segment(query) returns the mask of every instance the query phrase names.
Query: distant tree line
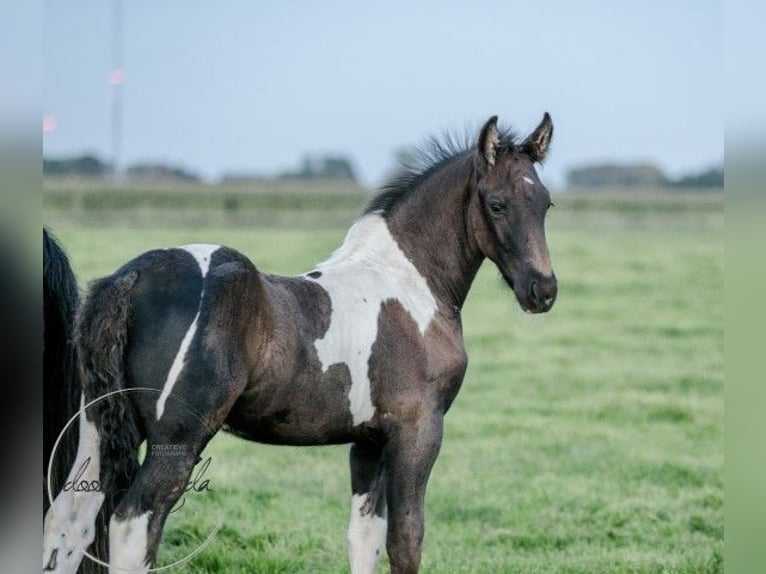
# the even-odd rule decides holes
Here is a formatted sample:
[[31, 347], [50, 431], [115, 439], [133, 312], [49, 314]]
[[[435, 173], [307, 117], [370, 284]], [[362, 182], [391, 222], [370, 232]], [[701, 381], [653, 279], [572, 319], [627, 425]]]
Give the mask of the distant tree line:
[[[93, 154], [86, 154], [69, 158], [52, 159], [48, 158], [43, 158], [43, 175], [55, 177], [90, 177], [97, 178], [111, 176], [113, 172], [111, 164], [103, 161]], [[133, 163], [124, 172], [124, 177], [135, 180], [169, 180], [194, 182], [200, 179], [197, 175], [181, 167], [166, 164], [159, 162]]]
[[303, 157], [298, 170], [290, 170], [283, 172], [278, 175], [278, 179], [339, 179], [344, 180], [357, 181], [355, 173], [350, 160], [342, 156], [322, 156], [308, 155]]
[[43, 175], [48, 176], [72, 176], [99, 177], [107, 175], [111, 172], [111, 165], [102, 161], [96, 156], [87, 154], [85, 155], [63, 159], [43, 159]]
[[328, 155], [308, 155], [303, 157], [297, 169], [289, 169], [280, 172], [273, 178], [259, 174], [231, 172], [224, 174], [221, 178], [222, 183], [241, 183], [255, 181], [267, 181], [271, 179], [284, 180], [337, 180], [357, 182], [357, 178], [351, 162], [348, 158], [342, 156]]
[[[277, 174], [276, 178], [286, 180], [308, 180], [327, 179], [357, 181], [356, 175], [350, 160], [346, 157], [334, 155], [307, 155], [301, 161], [297, 169], [289, 170]], [[113, 172], [112, 166], [91, 153], [75, 157], [55, 159], [43, 158], [43, 175], [54, 177], [90, 177], [95, 178], [111, 176]], [[129, 165], [120, 175], [132, 180], [147, 181], [161, 181], [165, 180], [193, 182], [201, 180], [198, 175], [182, 167], [159, 162], [146, 162]], [[256, 174], [227, 174], [222, 177], [223, 182], [259, 180], [270, 179]]]
[[669, 178], [663, 171], [653, 164], [644, 163], [634, 164], [601, 164], [582, 166], [570, 169], [567, 174], [567, 184], [571, 187], [586, 187], [590, 188], [611, 187], [643, 187], [712, 189], [724, 187], [724, 171], [722, 167], [709, 168], [703, 171], [684, 175], [676, 179]]
[[148, 163], [139, 163], [129, 166], [125, 171], [125, 176], [130, 179], [147, 181], [166, 180], [193, 182], [201, 181], [199, 176], [181, 167], [157, 163], [150, 162]]
[[[571, 187], [597, 188], [616, 187], [690, 189], [711, 189], [722, 188], [724, 184], [724, 171], [722, 167], [715, 167], [698, 172], [686, 174], [676, 179], [669, 178], [660, 168], [650, 163], [629, 164], [599, 164], [579, 166], [569, 170], [567, 174], [567, 184]], [[297, 168], [278, 173], [275, 179], [290, 180], [342, 180], [358, 182], [351, 160], [341, 155], [305, 155]], [[62, 177], [107, 177], [113, 173], [111, 165], [91, 153], [79, 156], [57, 159], [43, 158], [43, 176]], [[143, 162], [130, 165], [120, 175], [130, 180], [147, 181], [173, 181], [192, 182], [201, 181], [198, 175], [180, 166], [159, 162]], [[225, 182], [237, 182], [273, 179], [256, 174], [226, 174], [220, 179]]]
[[688, 188], [719, 188], [724, 186], [724, 172], [723, 168], [710, 168], [710, 169], [697, 173], [686, 175], [670, 183], [673, 187]]

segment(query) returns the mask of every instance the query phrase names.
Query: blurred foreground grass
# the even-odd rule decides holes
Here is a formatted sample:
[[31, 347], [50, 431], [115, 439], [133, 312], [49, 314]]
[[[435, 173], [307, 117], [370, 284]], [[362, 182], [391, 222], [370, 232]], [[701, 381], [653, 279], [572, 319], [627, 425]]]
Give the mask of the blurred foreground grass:
[[[629, 197], [615, 193], [557, 194], [547, 225], [550, 249], [560, 284], [559, 299], [551, 314], [530, 317], [522, 313], [489, 262], [482, 268], [464, 310], [463, 320], [470, 364], [462, 390], [446, 420], [445, 441], [429, 485], [423, 573], [715, 573], [723, 571], [723, 204], [721, 195], [643, 193]], [[216, 525], [222, 527], [209, 547], [185, 567], [191, 572], [333, 573], [347, 571], [345, 531], [348, 513], [347, 447], [297, 448], [264, 446], [219, 434], [205, 452], [213, 458], [207, 472], [212, 492], [189, 493], [184, 507], [171, 515], [159, 559], [166, 564], [192, 551]], [[336, 246], [366, 197], [361, 189], [325, 196], [319, 190], [261, 191], [206, 188], [191, 198], [178, 189], [160, 192], [178, 200], [163, 207], [140, 205], [149, 190], [111, 191], [110, 199], [84, 200], [98, 191], [47, 189], [44, 215], [64, 244], [82, 283], [104, 274], [146, 249], [192, 242], [222, 242], [246, 253], [261, 269], [290, 275], [307, 270]], [[224, 210], [226, 194], [245, 194], [236, 211]]]

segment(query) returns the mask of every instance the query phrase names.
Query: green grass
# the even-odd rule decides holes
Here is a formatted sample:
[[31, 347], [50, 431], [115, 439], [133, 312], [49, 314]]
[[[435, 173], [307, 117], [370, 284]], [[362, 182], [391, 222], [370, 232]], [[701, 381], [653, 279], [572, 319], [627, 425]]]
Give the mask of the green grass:
[[[548, 221], [549, 244], [559, 281], [559, 298], [552, 312], [541, 317], [523, 314], [489, 262], [483, 267], [464, 310], [464, 325], [470, 364], [463, 387], [446, 420], [444, 444], [429, 485], [422, 572], [457, 573], [721, 573], [723, 569], [723, 218], [714, 201], [693, 196], [666, 211], [650, 197], [639, 211], [624, 210], [588, 196], [589, 208], [574, 197], [560, 198]], [[188, 495], [186, 507], [171, 515], [159, 559], [164, 564], [186, 555], [220, 522], [222, 526], [211, 546], [186, 566], [190, 572], [331, 573], [348, 571], [345, 535], [349, 497], [347, 447], [297, 448], [264, 446], [221, 435], [209, 445], [211, 493]], [[82, 281], [102, 275], [145, 249], [193, 241], [222, 242], [246, 252], [261, 269], [289, 274], [305, 271], [331, 251], [346, 231], [339, 225], [196, 227], [183, 224], [183, 211], [174, 226], [92, 221], [48, 211]]]

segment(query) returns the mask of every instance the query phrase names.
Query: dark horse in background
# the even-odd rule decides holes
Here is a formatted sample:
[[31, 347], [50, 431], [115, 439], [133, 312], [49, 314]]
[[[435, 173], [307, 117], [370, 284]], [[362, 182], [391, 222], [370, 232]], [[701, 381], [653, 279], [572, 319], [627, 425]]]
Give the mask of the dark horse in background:
[[[46, 513], [49, 506], [48, 478], [50, 470], [52, 494], [59, 492], [65, 484], [76, 455], [78, 444], [77, 433], [73, 431], [63, 435], [53, 460], [51, 458], [54, 446], [68, 421], [78, 412], [82, 391], [80, 383], [74, 338], [75, 317], [80, 303], [80, 297], [75, 275], [65, 252], [51, 232], [44, 227], [43, 234], [43, 414], [43, 508]], [[109, 515], [106, 507], [98, 518], [100, 527], [95, 529], [99, 535], [93, 549], [95, 556], [105, 557], [107, 540], [106, 532]], [[78, 571], [82, 573], [99, 571], [98, 564], [86, 560]]]
[[[522, 142], [498, 127], [494, 116], [481, 129], [475, 144], [461, 147], [436, 140], [374, 198], [331, 257], [303, 276], [281, 277], [258, 271], [247, 257], [228, 247], [200, 244], [147, 252], [92, 285], [78, 320], [76, 337], [82, 366], [85, 402], [109, 395], [80, 418], [80, 443], [76, 461], [91, 460], [86, 479], [100, 482], [101, 492], [61, 492], [46, 516], [43, 563], [50, 571], [73, 572], [93, 536], [93, 522], [105, 495], [127, 476], [130, 485], [112, 513], [109, 528], [109, 562], [114, 571], [145, 572], [154, 564], [165, 518], [184, 490], [199, 454], [219, 428], [251, 440], [282, 445], [350, 444], [351, 512], [348, 533], [352, 573], [372, 573], [385, 546], [393, 573], [415, 573], [419, 569], [424, 528], [424, 502], [427, 481], [441, 445], [444, 416], [459, 391], [467, 365], [460, 311], [483, 259], [492, 259], [526, 312], [546, 312], [552, 308], [558, 291], [544, 233], [544, 219], [551, 204], [549, 192], [539, 180], [534, 166], [546, 156], [554, 127], [547, 113], [538, 127]], [[139, 466], [136, 453], [143, 439], [150, 454], [154, 445], [185, 444], [182, 456], [147, 456]], [[152, 393], [125, 393], [130, 388], [153, 389]]]
[[[43, 228], [43, 340], [44, 440], [43, 444], [44, 480], [44, 510], [48, 509], [47, 483], [48, 467], [54, 444], [68, 420], [77, 412], [80, 402], [81, 390], [77, 369], [74, 335], [75, 316], [80, 302], [80, 297], [75, 277], [66, 254], [51, 233]], [[76, 450], [76, 441], [62, 441], [53, 470], [53, 492], [60, 490], [74, 458]]]

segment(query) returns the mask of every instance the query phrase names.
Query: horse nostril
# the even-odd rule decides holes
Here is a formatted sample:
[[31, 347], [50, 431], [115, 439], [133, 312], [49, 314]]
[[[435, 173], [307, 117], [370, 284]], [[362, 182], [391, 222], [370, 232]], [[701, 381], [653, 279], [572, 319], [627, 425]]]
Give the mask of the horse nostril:
[[533, 280], [530, 284], [529, 293], [529, 297], [532, 302], [537, 302], [538, 300], [537, 281]]
[[548, 284], [547, 285], [544, 293], [543, 302], [547, 309], [551, 308], [556, 299], [557, 293], [557, 284], [555, 279]]
[[553, 305], [557, 295], [557, 284], [555, 276], [547, 277], [543, 276], [530, 280], [528, 291], [528, 299], [531, 307], [540, 311], [548, 311]]

